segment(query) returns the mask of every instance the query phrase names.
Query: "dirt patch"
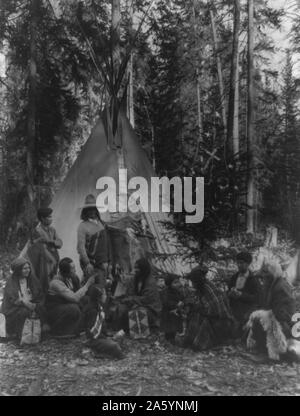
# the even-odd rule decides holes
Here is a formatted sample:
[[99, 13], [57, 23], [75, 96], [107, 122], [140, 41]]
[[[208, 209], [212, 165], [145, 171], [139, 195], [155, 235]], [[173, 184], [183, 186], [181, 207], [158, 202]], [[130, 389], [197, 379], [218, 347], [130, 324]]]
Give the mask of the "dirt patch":
[[85, 338], [61, 341], [49, 339], [34, 347], [21, 348], [10, 342], [0, 344], [0, 366], [1, 372], [0, 395], [33, 396], [63, 395], [88, 396], [141, 395], [145, 396], [178, 395], [190, 396], [215, 395], [300, 395], [300, 366], [296, 364], [255, 364], [245, 357], [245, 352], [241, 346], [223, 347], [216, 350], [203, 353], [196, 353], [168, 345], [161, 340], [146, 343], [125, 339], [123, 348], [126, 352], [126, 359], [119, 361], [104, 359], [97, 359], [85, 344]]

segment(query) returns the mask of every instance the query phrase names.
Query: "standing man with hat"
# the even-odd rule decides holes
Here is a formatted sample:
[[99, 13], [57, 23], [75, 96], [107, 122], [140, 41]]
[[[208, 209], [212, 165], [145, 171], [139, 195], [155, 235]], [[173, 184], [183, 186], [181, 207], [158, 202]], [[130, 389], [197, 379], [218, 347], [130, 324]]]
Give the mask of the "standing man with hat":
[[96, 198], [91, 193], [85, 198], [85, 202], [81, 212], [81, 222], [78, 228], [77, 237], [77, 250], [79, 254], [81, 266], [86, 280], [91, 275], [96, 273], [95, 283], [100, 285], [100, 287], [105, 288], [106, 282], [106, 276], [108, 264], [110, 260], [110, 248], [107, 230], [100, 217], [96, 204]]
[[59, 259], [59, 255], [58, 250], [62, 247], [63, 243], [61, 239], [58, 236], [55, 228], [51, 226], [52, 222], [52, 214], [53, 210], [50, 208], [39, 208], [37, 214], [39, 223], [33, 231], [31, 235], [31, 243], [27, 251], [27, 255], [34, 269], [34, 271], [41, 284], [44, 294], [46, 294], [48, 290], [50, 281], [57, 274]]

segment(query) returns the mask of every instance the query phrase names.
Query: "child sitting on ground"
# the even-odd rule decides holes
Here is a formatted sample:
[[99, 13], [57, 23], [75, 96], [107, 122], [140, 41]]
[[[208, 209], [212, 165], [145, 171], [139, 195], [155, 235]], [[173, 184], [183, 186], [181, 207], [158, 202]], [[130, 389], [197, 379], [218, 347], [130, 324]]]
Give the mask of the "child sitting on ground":
[[165, 334], [166, 340], [174, 344], [175, 342], [176, 333], [181, 333], [183, 330], [183, 309], [184, 305], [183, 300], [183, 294], [181, 290], [182, 286], [179, 278], [177, 275], [169, 274], [165, 279], [165, 283], [166, 287], [161, 293], [162, 308], [161, 323], [161, 329]]

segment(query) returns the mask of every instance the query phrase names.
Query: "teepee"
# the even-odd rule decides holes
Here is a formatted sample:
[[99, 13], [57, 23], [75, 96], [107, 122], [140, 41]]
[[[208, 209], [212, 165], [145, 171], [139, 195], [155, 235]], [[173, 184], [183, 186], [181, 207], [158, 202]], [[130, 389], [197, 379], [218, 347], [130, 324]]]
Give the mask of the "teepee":
[[[128, 180], [135, 176], [143, 177], [150, 186], [151, 177], [156, 175], [129, 122], [123, 112], [119, 112], [119, 132], [113, 146], [108, 141], [107, 132], [102, 118], [99, 119], [91, 134], [55, 196], [51, 205], [53, 209], [53, 224], [63, 242], [63, 246], [60, 252], [60, 257], [69, 257], [74, 260], [79, 271], [77, 248], [77, 229], [80, 222], [81, 207], [87, 195], [92, 193], [96, 198], [100, 191], [96, 191], [96, 184], [99, 178], [104, 177], [113, 178], [119, 187], [119, 168], [127, 168]], [[171, 258], [176, 250], [176, 242], [166, 229], [164, 223], [170, 220], [167, 213], [160, 212], [154, 213], [143, 211], [142, 215], [152, 236], [155, 255], [160, 268], [169, 272], [181, 272], [181, 266]], [[118, 222], [116, 214], [101, 214], [101, 218], [108, 224], [117, 226]], [[135, 215], [131, 214], [131, 219], [135, 221]]]
[[[92, 194], [97, 198], [98, 192], [95, 187], [98, 179], [105, 177], [113, 178], [115, 182], [119, 187], [119, 169], [127, 169], [128, 180], [138, 176], [145, 179], [150, 189], [151, 177], [156, 176], [152, 167], [135, 134], [125, 114], [121, 109], [126, 99], [127, 84], [126, 79], [126, 69], [131, 55], [133, 44], [147, 14], [154, 2], [153, 0], [143, 18], [131, 44], [122, 51], [120, 47], [120, 21], [121, 17], [119, 0], [112, 0], [112, 27], [110, 43], [111, 50], [103, 54], [102, 58], [105, 65], [98, 65], [101, 76], [105, 81], [107, 96], [106, 107], [74, 164], [70, 170], [52, 202], [53, 214], [53, 224], [63, 242], [63, 246], [59, 253], [61, 257], [71, 257], [80, 271], [77, 250], [77, 229], [80, 222], [80, 208], [88, 194]], [[143, 219], [151, 236], [151, 251], [159, 258], [158, 265], [161, 269], [171, 272], [183, 273], [181, 263], [171, 259], [176, 252], [177, 241], [168, 234], [163, 224], [170, 219], [166, 213], [160, 212], [143, 212], [139, 217]], [[102, 220], [111, 225], [118, 227], [120, 223], [115, 215], [101, 215]], [[106, 52], [109, 42], [103, 42], [103, 51]], [[91, 52], [94, 62], [97, 58], [92, 49]], [[131, 220], [136, 221], [136, 216], [132, 215]]]

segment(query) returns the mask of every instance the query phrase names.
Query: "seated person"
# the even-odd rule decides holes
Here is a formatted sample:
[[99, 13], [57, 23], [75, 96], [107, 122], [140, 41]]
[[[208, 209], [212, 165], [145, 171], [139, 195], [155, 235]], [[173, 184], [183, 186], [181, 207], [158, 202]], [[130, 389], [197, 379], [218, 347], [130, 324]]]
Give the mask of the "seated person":
[[90, 277], [85, 284], [81, 288], [79, 279], [76, 275], [75, 265], [70, 258], [63, 258], [59, 264], [59, 273], [50, 283], [48, 294], [46, 300], [47, 315], [52, 334], [59, 336], [69, 336], [78, 335], [84, 327], [84, 317], [82, 311], [83, 300], [89, 288], [94, 282], [94, 276]]
[[166, 287], [161, 293], [162, 308], [161, 321], [161, 329], [165, 334], [165, 338], [172, 343], [175, 343], [175, 337], [177, 332], [183, 332], [183, 321], [182, 310], [184, 305], [183, 300], [183, 294], [181, 290], [181, 284], [178, 276], [170, 274], [165, 279], [165, 283]]
[[206, 277], [208, 270], [206, 266], [198, 266], [186, 277], [191, 280], [195, 292], [194, 299], [190, 299], [190, 310], [187, 317], [187, 330], [183, 342], [183, 346], [192, 348], [193, 350], [200, 351], [213, 347], [222, 343], [232, 336], [232, 332], [235, 322], [227, 300], [226, 294], [220, 290], [211, 282]]
[[252, 255], [248, 252], [240, 252], [236, 258], [238, 267], [238, 271], [231, 279], [228, 286], [229, 290], [228, 295], [232, 312], [239, 325], [239, 332], [241, 332], [243, 327], [246, 323], [252, 311], [256, 309], [259, 302], [259, 295], [260, 291], [259, 287], [259, 283], [257, 279], [249, 269], [249, 267], [252, 262]]
[[159, 315], [161, 311], [161, 302], [156, 281], [152, 275], [151, 270], [151, 266], [147, 259], [143, 258], [137, 260], [134, 267], [134, 277], [127, 291], [127, 293], [124, 297], [120, 299], [116, 315], [117, 325], [117, 329], [122, 329], [129, 332], [128, 313], [129, 311], [137, 307], [144, 307], [147, 311], [149, 327], [153, 329], [158, 329], [159, 325]]
[[85, 327], [86, 329], [86, 335], [88, 339], [88, 345], [93, 351], [97, 357], [111, 357], [121, 359], [125, 357], [118, 343], [114, 340], [106, 336], [105, 319], [105, 314], [104, 310], [106, 305], [106, 297], [105, 290], [100, 288], [99, 285], [92, 285], [88, 290], [87, 295], [89, 299], [87, 303], [83, 307]]
[[8, 336], [16, 336], [19, 340], [21, 337], [25, 321], [27, 318], [31, 318], [33, 313], [40, 318], [42, 323], [44, 322], [45, 314], [43, 304], [44, 299], [39, 281], [31, 274], [31, 267], [29, 261], [21, 257], [14, 260], [11, 266], [12, 274], [7, 281], [4, 291], [4, 294], [2, 308], [2, 312], [5, 316], [6, 320], [6, 329]]
[[293, 324], [292, 317], [295, 312], [295, 300], [292, 289], [287, 280], [282, 277], [282, 271], [280, 265], [275, 263], [265, 263], [260, 272], [260, 277], [262, 281], [262, 296], [261, 294], [259, 309], [252, 313], [247, 324], [249, 331], [247, 342], [248, 348], [257, 350], [257, 352], [267, 352], [270, 359], [279, 360], [281, 356], [284, 356], [287, 351], [288, 340], [292, 337], [291, 332], [291, 328]]
[[49, 284], [53, 277], [57, 274], [59, 259], [59, 255], [58, 251], [63, 245], [62, 241], [58, 236], [56, 230], [51, 226], [52, 220], [52, 208], [40, 208], [37, 213], [38, 219], [40, 222], [31, 234], [31, 243], [27, 250], [27, 255], [34, 269], [35, 275], [39, 279], [44, 295], [46, 295], [49, 287]]

